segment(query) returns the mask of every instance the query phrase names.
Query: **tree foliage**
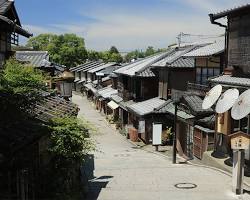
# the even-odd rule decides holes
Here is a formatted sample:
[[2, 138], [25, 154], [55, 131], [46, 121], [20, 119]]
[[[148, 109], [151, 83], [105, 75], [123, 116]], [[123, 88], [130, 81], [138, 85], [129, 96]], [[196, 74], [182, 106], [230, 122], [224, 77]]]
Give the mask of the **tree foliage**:
[[27, 47], [33, 48], [34, 50], [41, 51], [47, 51], [50, 44], [54, 42], [54, 40], [56, 40], [57, 35], [48, 33], [49, 34], [41, 34], [35, 37], [30, 38], [27, 43], [26, 46]]
[[41, 99], [41, 89], [45, 88], [44, 79], [43, 75], [42, 75], [41, 71], [29, 66], [25, 66], [19, 62], [13, 59], [9, 59], [6, 63], [2, 72], [0, 76], [0, 103], [1, 107], [0, 111], [0, 115], [3, 121], [11, 123], [12, 120], [18, 119], [22, 119], [23, 117], [27, 116], [30, 110], [35, 103]]
[[79, 64], [81, 64], [87, 59], [88, 55], [85, 45], [84, 39], [74, 34], [65, 34], [61, 35], [49, 34], [41, 34], [37, 36], [30, 39], [27, 43], [27, 47], [31, 47], [35, 50], [39, 50], [48, 51], [51, 57], [52, 61], [60, 64], [65, 65], [68, 67], [73, 67]]
[[88, 52], [88, 60], [95, 61], [97, 61], [101, 59], [100, 53], [96, 51], [91, 50], [89, 51]]
[[129, 62], [134, 59], [145, 58], [145, 57], [153, 55], [157, 53], [165, 51], [165, 49], [159, 49], [155, 50], [154, 47], [150, 46], [149, 45], [145, 51], [135, 50], [128, 53], [127, 54], [125, 57], [125, 62]]
[[80, 175], [80, 167], [83, 163], [86, 156], [89, 152], [95, 149], [94, 144], [90, 139], [88, 133], [88, 124], [74, 117], [67, 117], [65, 118], [57, 118], [53, 119], [50, 125], [51, 134], [50, 137], [50, 144], [49, 151], [52, 157], [51, 167], [47, 170], [47, 175], [49, 175], [48, 189], [49, 189], [47, 193], [54, 197], [52, 198], [61, 200], [65, 199], [78, 199], [81, 197], [74, 198], [71, 194], [77, 194], [79, 195], [82, 190], [82, 186], [79, 181]]
[[59, 162], [63, 160], [63, 162], [72, 163], [79, 162], [83, 161], [84, 157], [90, 152], [88, 151], [94, 150], [93, 142], [89, 138], [87, 125], [82, 121], [76, 118], [72, 117], [68, 117], [64, 118], [57, 118], [53, 119], [50, 126], [51, 132], [51, 144], [49, 150], [58, 160]]
[[110, 54], [119, 54], [119, 52], [117, 48], [115, 46], [111, 46], [110, 50], [109, 51]]
[[119, 63], [123, 62], [123, 59], [117, 48], [114, 46], [112, 46], [109, 51], [98, 52], [96, 51], [89, 51], [88, 54], [88, 59], [93, 61], [102, 60], [105, 62], [115, 62]]

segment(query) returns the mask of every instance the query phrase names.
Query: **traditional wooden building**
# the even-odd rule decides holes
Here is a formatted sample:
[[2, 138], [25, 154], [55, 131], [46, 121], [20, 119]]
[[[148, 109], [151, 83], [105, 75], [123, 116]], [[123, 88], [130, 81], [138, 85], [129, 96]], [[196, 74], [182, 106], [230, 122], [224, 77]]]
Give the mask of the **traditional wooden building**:
[[[111, 97], [114, 102], [119, 105], [118, 110], [120, 123], [122, 128], [133, 125], [137, 127], [140, 121], [140, 117], [136, 117], [134, 112], [129, 107], [133, 104], [147, 100], [158, 96], [158, 78], [151, 70], [151, 65], [166, 56], [169, 52], [164, 52], [139, 60], [130, 63], [114, 71], [117, 76], [117, 84], [118, 94]], [[149, 137], [145, 136], [144, 138], [144, 134], [145, 133], [141, 134], [147, 143], [149, 142]]]
[[195, 82], [192, 82], [199, 85], [207, 85], [208, 83], [208, 78], [212, 77], [217, 76], [223, 72], [224, 66], [224, 62], [225, 42], [223, 37], [219, 37], [212, 43], [204, 46], [187, 53], [182, 56], [185, 58], [193, 58], [194, 60], [195, 74]]
[[[226, 63], [224, 71], [222, 75], [209, 79], [211, 86], [213, 86], [220, 83], [223, 87], [223, 91], [230, 88], [237, 88], [240, 92], [240, 93], [250, 88], [250, 52], [249, 48], [250, 40], [250, 5], [246, 4], [235, 8], [226, 10], [218, 13], [213, 14], [209, 14], [210, 18], [212, 24], [218, 25], [225, 28], [226, 36], [225, 63]], [[216, 134], [215, 141], [216, 144], [215, 148], [216, 156], [220, 155], [225, 157], [231, 154], [229, 143], [229, 135], [238, 130], [239, 128], [238, 122], [232, 120], [230, 115], [230, 111], [229, 111], [220, 115], [216, 115], [216, 123], [215, 130]], [[249, 132], [247, 129], [248, 120], [247, 117], [241, 120], [241, 129], [245, 132]], [[227, 18], [227, 23], [225, 24], [221, 23], [217, 20], [221, 18]], [[250, 153], [246, 152], [247, 156], [245, 157], [250, 161]]]
[[28, 65], [32, 66], [48, 73], [52, 76], [59, 76], [65, 69], [67, 67], [53, 62], [50, 59], [50, 57], [48, 51], [16, 51], [15, 54], [16, 59], [21, 62], [25, 63]]
[[49, 134], [48, 128], [46, 126], [50, 119], [57, 117], [76, 116], [78, 112], [78, 108], [75, 104], [45, 92], [43, 94], [44, 98], [41, 102], [37, 103], [32, 111], [34, 117], [24, 120], [20, 119], [16, 123], [9, 126], [0, 126], [0, 153], [1, 157], [0, 166], [0, 175], [1, 179], [0, 188], [0, 199], [10, 199], [23, 200], [47, 198], [46, 193], [44, 191], [47, 178], [42, 175], [48, 166], [50, 160], [47, 149], [49, 144], [48, 140]]
[[0, 28], [1, 26], [0, 33], [0, 67], [2, 66], [3, 62], [11, 56], [13, 55], [13, 53], [11, 49], [11, 45], [18, 45], [19, 41], [19, 35], [23, 36], [28, 38], [32, 36], [32, 34], [22, 28], [20, 20], [14, 4], [14, 1], [6, 0], [1, 0], [0, 3]]
[[[92, 83], [97, 80], [98, 82], [98, 84], [102, 82], [102, 78], [104, 78], [109, 75], [99, 72], [106, 69], [111, 68], [118, 66], [120, 65], [118, 64], [113, 62], [105, 63], [101, 61], [87, 61], [87, 62], [83, 64], [73, 68], [71, 68], [71, 71], [74, 72], [75, 76], [75, 90], [84, 92], [82, 91], [88, 92], [89, 90], [88, 85], [89, 87], [89, 83]], [[85, 84], [87, 84], [87, 87], [85, 87]], [[98, 85], [94, 83], [93, 85]]]

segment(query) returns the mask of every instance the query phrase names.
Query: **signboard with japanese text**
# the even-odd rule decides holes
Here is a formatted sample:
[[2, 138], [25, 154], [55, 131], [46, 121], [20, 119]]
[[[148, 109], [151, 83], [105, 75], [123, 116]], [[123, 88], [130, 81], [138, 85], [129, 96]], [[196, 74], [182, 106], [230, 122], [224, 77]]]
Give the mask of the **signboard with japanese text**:
[[250, 141], [250, 136], [243, 132], [239, 131], [240, 132], [235, 133], [231, 135], [230, 134], [231, 140], [231, 148], [236, 150], [239, 149], [249, 149]]
[[138, 133], [145, 133], [145, 120], [140, 120], [139, 123], [138, 129]]

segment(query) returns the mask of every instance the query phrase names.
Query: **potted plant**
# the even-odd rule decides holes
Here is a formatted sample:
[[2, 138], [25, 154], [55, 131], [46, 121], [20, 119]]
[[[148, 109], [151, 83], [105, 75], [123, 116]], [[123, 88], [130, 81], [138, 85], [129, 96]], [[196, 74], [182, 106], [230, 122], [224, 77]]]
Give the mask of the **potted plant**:
[[172, 135], [173, 135], [172, 131], [172, 127], [168, 127], [167, 125], [166, 129], [162, 132], [162, 145], [172, 145]]

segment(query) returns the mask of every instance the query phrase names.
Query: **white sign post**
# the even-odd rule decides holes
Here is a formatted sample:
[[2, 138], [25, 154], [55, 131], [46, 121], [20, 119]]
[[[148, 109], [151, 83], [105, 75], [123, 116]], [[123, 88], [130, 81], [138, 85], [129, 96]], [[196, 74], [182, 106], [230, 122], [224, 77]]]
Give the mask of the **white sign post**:
[[245, 154], [245, 150], [249, 149], [250, 137], [250, 136], [246, 134], [243, 132], [239, 131], [231, 135], [231, 147], [233, 150], [233, 178], [232, 182], [233, 186], [233, 192], [235, 192], [237, 194], [242, 194], [243, 192], [243, 188], [242, 186], [244, 174], [244, 164]]
[[153, 139], [152, 144], [156, 147], [156, 151], [158, 151], [158, 146], [162, 144], [162, 124], [157, 124], [153, 123]]

